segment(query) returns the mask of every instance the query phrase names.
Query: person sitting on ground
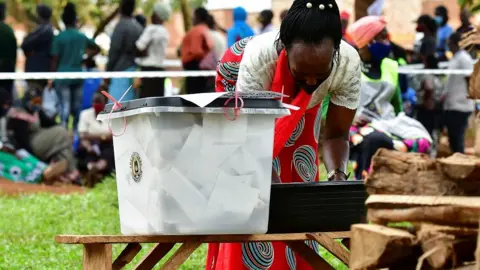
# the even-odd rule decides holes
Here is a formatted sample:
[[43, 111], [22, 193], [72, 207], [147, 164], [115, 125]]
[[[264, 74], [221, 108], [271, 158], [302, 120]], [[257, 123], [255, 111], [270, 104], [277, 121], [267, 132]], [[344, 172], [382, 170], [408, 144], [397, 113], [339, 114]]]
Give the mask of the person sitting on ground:
[[80, 135], [80, 145], [77, 153], [77, 157], [79, 161], [79, 168], [82, 173], [86, 173], [85, 186], [92, 187], [97, 183], [106, 175], [112, 172], [114, 168], [114, 157], [112, 136], [109, 130], [107, 121], [101, 122], [96, 119], [99, 113], [103, 111], [107, 100], [103, 94], [98, 92], [94, 94], [93, 99], [92, 107], [81, 112], [78, 130]]
[[67, 162], [64, 160], [49, 165], [43, 162], [24, 149], [17, 150], [14, 146], [7, 142], [0, 141], [0, 176], [8, 180], [16, 182], [34, 183], [55, 184], [56, 178], [64, 173], [67, 167]]
[[22, 104], [18, 106], [12, 106], [12, 98], [8, 99], [8, 94], [2, 88], [0, 91], [0, 107], [6, 116], [8, 139], [16, 149], [23, 149], [39, 158], [42, 162], [51, 163], [66, 160], [67, 164], [67, 168], [66, 172], [61, 178], [62, 182], [79, 184], [79, 174], [73, 154], [72, 147], [72, 143], [67, 130], [45, 115], [41, 107], [41, 101], [42, 93], [39, 91], [34, 91], [30, 90], [26, 92], [22, 100]]
[[[160, 2], [154, 5], [151, 21], [151, 24], [147, 26], [136, 43], [136, 47], [140, 56], [137, 60], [138, 65], [140, 66], [142, 71], [164, 71], [164, 63], [170, 38], [170, 34], [164, 25], [169, 19], [171, 15], [171, 9], [169, 4]], [[156, 97], [164, 96], [165, 88], [165, 77], [158, 77], [156, 78], [143, 78], [141, 81], [142, 87], [139, 93], [139, 98]]]

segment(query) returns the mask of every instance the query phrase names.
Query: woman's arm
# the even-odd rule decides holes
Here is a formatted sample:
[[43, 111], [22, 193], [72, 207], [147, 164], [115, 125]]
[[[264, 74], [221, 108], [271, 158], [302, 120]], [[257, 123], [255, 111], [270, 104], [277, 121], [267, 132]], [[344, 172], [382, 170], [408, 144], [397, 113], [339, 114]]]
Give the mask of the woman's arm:
[[[328, 172], [338, 169], [346, 173], [347, 171], [347, 166], [349, 158], [349, 130], [355, 115], [356, 110], [352, 110], [347, 108], [330, 103], [328, 109], [324, 133], [323, 158], [327, 171]], [[336, 174], [333, 180], [347, 180], [343, 174]]]
[[[350, 46], [343, 47], [341, 63], [343, 67], [340, 71], [342, 75], [340, 80], [330, 92], [330, 96], [325, 123], [323, 150], [323, 158], [326, 168], [329, 173], [335, 170], [340, 170], [345, 173], [347, 172], [347, 166], [349, 158], [349, 132], [359, 104], [359, 100], [361, 84], [361, 76], [360, 59], [357, 52]], [[335, 174], [332, 180], [347, 180], [344, 174]]]

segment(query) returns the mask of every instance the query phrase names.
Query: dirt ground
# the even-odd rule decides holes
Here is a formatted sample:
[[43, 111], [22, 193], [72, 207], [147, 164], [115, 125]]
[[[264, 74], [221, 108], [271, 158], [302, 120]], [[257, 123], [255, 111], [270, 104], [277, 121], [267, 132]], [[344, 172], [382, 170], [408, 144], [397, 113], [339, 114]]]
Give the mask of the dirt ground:
[[82, 193], [86, 192], [84, 188], [77, 186], [68, 185], [62, 186], [49, 186], [41, 184], [37, 184], [17, 183], [4, 179], [0, 179], [0, 195], [14, 195], [27, 194], [44, 193], [61, 194]]

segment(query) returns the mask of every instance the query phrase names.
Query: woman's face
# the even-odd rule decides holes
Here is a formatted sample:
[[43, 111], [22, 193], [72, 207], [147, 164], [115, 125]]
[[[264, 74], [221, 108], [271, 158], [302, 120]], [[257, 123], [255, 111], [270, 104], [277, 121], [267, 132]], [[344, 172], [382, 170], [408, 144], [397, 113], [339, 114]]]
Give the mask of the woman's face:
[[359, 56], [363, 62], [369, 62], [373, 60], [377, 60], [379, 61], [383, 60], [383, 58], [387, 57], [390, 52], [391, 48], [390, 42], [388, 38], [388, 32], [385, 28], [376, 36], [372, 40], [369, 45], [359, 49]]
[[293, 76], [300, 87], [310, 93], [314, 91], [328, 78], [332, 71], [334, 55], [335, 50], [333, 40], [328, 39], [317, 45], [306, 44], [303, 42], [294, 42], [292, 47], [287, 52], [288, 61], [290, 70]]

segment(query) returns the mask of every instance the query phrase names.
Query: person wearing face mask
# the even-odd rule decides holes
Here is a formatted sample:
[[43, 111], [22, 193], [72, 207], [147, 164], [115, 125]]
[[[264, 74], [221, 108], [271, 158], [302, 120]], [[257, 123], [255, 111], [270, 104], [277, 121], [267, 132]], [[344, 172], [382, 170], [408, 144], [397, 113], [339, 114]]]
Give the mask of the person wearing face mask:
[[414, 62], [417, 63], [424, 63], [427, 56], [431, 55], [435, 55], [436, 50], [437, 38], [436, 36], [438, 27], [435, 21], [431, 16], [427, 15], [422, 15], [416, 21], [417, 25], [416, 30], [419, 33], [423, 33], [424, 35], [418, 46], [414, 48], [415, 53], [415, 57]]
[[[378, 149], [383, 148], [407, 152], [426, 152], [430, 151], [432, 140], [427, 130], [416, 120], [407, 116], [403, 112], [402, 98], [399, 83], [398, 63], [388, 57], [392, 49], [388, 37], [385, 20], [377, 16], [368, 16], [360, 19], [350, 26], [347, 30], [359, 51], [362, 62], [362, 84], [360, 93], [360, 104], [355, 116], [354, 124], [350, 127], [351, 159], [354, 163], [355, 175], [356, 179], [363, 179], [369, 170], [371, 159]], [[324, 101], [323, 108], [328, 108], [328, 103]]]
[[85, 174], [85, 185], [88, 187], [92, 187], [102, 179], [107, 174], [111, 173], [114, 168], [114, 157], [112, 136], [110, 132], [106, 121], [103, 122], [96, 120], [98, 114], [104, 110], [107, 100], [105, 96], [98, 92], [93, 95], [92, 107], [81, 112], [78, 129], [80, 136], [80, 145], [77, 154], [77, 158], [79, 161], [79, 170]]
[[453, 28], [448, 24], [449, 17], [447, 8], [444, 6], [438, 6], [435, 10], [435, 20], [438, 26], [437, 35], [437, 53], [436, 57], [441, 61], [447, 61], [446, 53], [448, 50], [448, 40], [450, 36], [453, 32]]
[[[280, 27], [280, 31], [271, 32], [241, 40], [232, 46], [224, 55], [217, 67], [216, 92], [265, 90], [285, 94], [283, 102], [297, 106], [300, 110], [291, 110], [291, 114], [276, 120], [274, 135], [272, 181], [279, 183], [308, 183], [319, 181], [318, 159], [320, 154], [318, 145], [323, 132], [323, 161], [328, 173], [328, 180], [339, 181], [348, 180], [347, 166], [349, 154], [349, 130], [359, 102], [361, 72], [359, 55], [356, 50], [342, 39], [342, 28], [339, 8], [335, 0], [294, 0]], [[239, 269], [312, 269], [302, 257], [298, 256], [283, 243], [262, 243], [264, 250], [259, 250], [256, 244], [209, 244], [207, 263], [208, 269], [228, 270]], [[328, 93], [332, 96], [326, 119], [325, 128], [321, 130], [321, 116], [320, 105]], [[315, 251], [317, 245], [310, 245]]]
[[[21, 101], [22, 105], [12, 106], [11, 100], [4, 100], [0, 99], [0, 106], [7, 119], [7, 127], [8, 140], [15, 149], [22, 149], [29, 153], [31, 153], [36, 157], [45, 163], [51, 164], [59, 162], [66, 162], [66, 169], [60, 177], [63, 183], [79, 183], [79, 174], [76, 168], [76, 163], [73, 154], [71, 142], [67, 130], [48, 117], [41, 108], [42, 98], [41, 90], [34, 88], [27, 91]], [[0, 98], [5, 90], [0, 91]]]

